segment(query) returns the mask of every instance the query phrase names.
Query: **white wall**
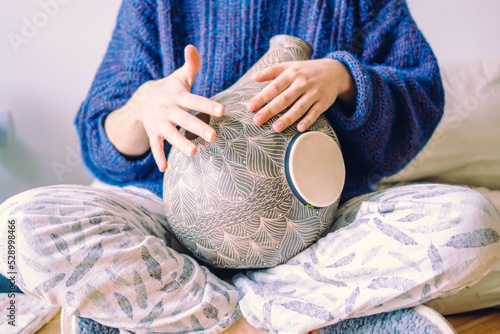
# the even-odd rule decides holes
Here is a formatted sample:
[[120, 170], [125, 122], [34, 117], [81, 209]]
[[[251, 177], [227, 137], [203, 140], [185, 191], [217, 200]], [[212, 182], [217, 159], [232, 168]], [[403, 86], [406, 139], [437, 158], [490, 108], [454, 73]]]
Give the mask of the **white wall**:
[[[65, 183], [89, 183], [90, 176], [78, 155], [79, 146], [73, 120], [76, 113], [90, 86], [92, 80], [106, 50], [115, 22], [121, 0], [0, 0], [0, 110], [10, 110], [12, 130], [11, 143], [6, 147], [0, 147], [0, 202], [14, 194], [37, 186]], [[38, 31], [28, 30], [26, 20], [41, 25]], [[44, 11], [42, 4], [53, 4]], [[52, 16], [43, 13], [48, 11]]]
[[[65, 183], [89, 183], [91, 178], [80, 159], [72, 153], [80, 150], [73, 124], [74, 116], [86, 94], [107, 46], [121, 0], [2, 0], [0, 4], [0, 110], [10, 109], [13, 128], [13, 137], [9, 147], [0, 148], [0, 203], [13, 194], [38, 186]], [[458, 58], [491, 57], [500, 58], [500, 46], [498, 35], [500, 31], [500, 0], [408, 0], [415, 19], [433, 47], [439, 59]], [[46, 23], [38, 32], [24, 31], [26, 40], [15, 49], [9, 40], [14, 34], [23, 37], [22, 29], [26, 20], [43, 19], [43, 10], [40, 3], [59, 3], [59, 9]]]
[[407, 0], [410, 9], [417, 24], [424, 34], [439, 60], [456, 59], [467, 59], [480, 57], [487, 58], [500, 58], [500, 0]]

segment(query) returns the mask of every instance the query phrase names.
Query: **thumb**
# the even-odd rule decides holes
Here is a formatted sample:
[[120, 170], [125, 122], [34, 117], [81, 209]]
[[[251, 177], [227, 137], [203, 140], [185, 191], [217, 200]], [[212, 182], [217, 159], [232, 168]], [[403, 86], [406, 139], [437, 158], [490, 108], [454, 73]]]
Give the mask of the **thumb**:
[[199, 54], [196, 48], [192, 45], [188, 45], [184, 50], [185, 63], [178, 71], [178, 75], [182, 81], [186, 83], [190, 89], [193, 83], [195, 77], [200, 67], [200, 59]]

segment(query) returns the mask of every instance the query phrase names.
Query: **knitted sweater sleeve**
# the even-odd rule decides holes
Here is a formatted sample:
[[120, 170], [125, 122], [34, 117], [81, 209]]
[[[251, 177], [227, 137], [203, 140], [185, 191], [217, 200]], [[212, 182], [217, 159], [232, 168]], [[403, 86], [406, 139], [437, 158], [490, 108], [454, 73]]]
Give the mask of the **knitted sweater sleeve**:
[[339, 15], [345, 20], [341, 23], [337, 50], [348, 50], [332, 52], [325, 57], [338, 60], [348, 66], [353, 76], [357, 89], [356, 107], [354, 112], [345, 110], [337, 101], [326, 113], [327, 118], [331, 120], [341, 142], [347, 170], [345, 189], [349, 189], [350, 194], [343, 194], [343, 198], [347, 199], [367, 191], [366, 184], [375, 185], [383, 177], [395, 173], [401, 169], [413, 158], [429, 139], [442, 116], [444, 104], [444, 94], [438, 65], [432, 51], [414, 22], [404, 1], [400, 0], [383, 1], [371, 0], [360, 1], [345, 1], [342, 10], [348, 12]]
[[[89, 92], [78, 113], [75, 122], [80, 139], [83, 159], [91, 171], [101, 180], [110, 184], [123, 185], [138, 183], [156, 184], [155, 180], [160, 180], [162, 175], [157, 169], [151, 152], [147, 152], [144, 156], [134, 159], [127, 158], [116, 149], [109, 140], [103, 127], [106, 116], [111, 112], [123, 106], [140, 86], [147, 81], [161, 78], [162, 72], [162, 62], [160, 52], [156, 12], [156, 5], [143, 0], [124, 0], [119, 12], [116, 26], [106, 54]], [[170, 147], [166, 142], [166, 151]]]

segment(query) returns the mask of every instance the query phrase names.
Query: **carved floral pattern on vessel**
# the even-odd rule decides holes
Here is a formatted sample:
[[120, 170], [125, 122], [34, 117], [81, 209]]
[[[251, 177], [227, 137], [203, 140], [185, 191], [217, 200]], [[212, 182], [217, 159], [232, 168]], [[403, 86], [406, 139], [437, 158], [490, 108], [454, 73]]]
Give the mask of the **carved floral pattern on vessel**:
[[[164, 203], [169, 224], [181, 243], [202, 260], [216, 267], [227, 268], [254, 268], [275, 266], [286, 261], [312, 244], [325, 234], [332, 223], [339, 200], [327, 208], [311, 209], [302, 204], [292, 193], [285, 177], [284, 157], [290, 140], [298, 133], [296, 123], [281, 133], [276, 133], [270, 126], [281, 114], [274, 117], [261, 127], [253, 125], [253, 113], [247, 111], [247, 102], [271, 82], [257, 83], [251, 79], [253, 74], [262, 69], [287, 61], [309, 59], [313, 49], [305, 42], [292, 36], [278, 35], [271, 39], [269, 51], [244, 75], [232, 87], [210, 98], [223, 104], [226, 110], [224, 117], [210, 119], [210, 124], [218, 134], [211, 144], [199, 137], [193, 140], [198, 149], [196, 155], [190, 159], [173, 147], [168, 158], [169, 166], [164, 178]], [[308, 130], [325, 132], [338, 143], [337, 137], [323, 114]]]

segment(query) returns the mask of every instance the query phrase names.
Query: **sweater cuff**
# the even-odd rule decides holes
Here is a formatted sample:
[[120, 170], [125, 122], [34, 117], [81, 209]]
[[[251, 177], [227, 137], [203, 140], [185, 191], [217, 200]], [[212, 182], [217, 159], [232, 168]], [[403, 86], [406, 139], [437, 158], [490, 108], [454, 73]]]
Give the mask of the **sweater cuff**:
[[339, 126], [346, 130], [353, 130], [362, 126], [369, 114], [372, 106], [372, 102], [373, 94], [371, 85], [369, 84], [368, 73], [361, 63], [357, 60], [355, 56], [345, 51], [338, 51], [327, 54], [326, 58], [337, 60], [348, 67], [354, 80], [357, 90], [355, 113], [347, 113], [337, 101], [331, 108], [332, 116]]

